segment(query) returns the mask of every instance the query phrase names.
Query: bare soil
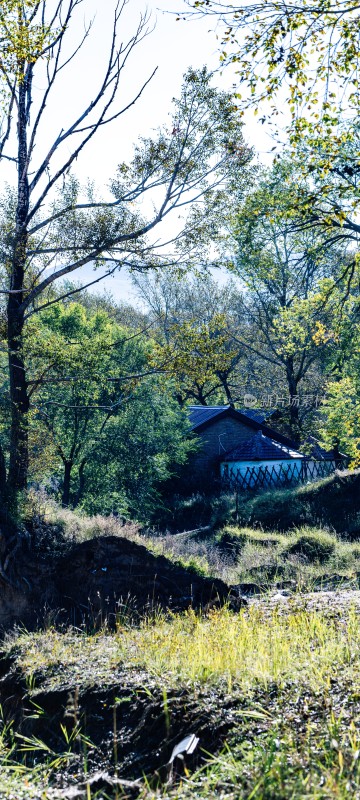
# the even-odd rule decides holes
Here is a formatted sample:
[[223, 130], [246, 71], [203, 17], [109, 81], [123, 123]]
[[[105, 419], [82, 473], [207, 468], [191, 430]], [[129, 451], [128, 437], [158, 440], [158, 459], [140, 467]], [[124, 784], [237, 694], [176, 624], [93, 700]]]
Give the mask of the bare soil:
[[121, 614], [141, 615], [145, 612], [150, 612], [160, 607], [180, 611], [189, 607], [200, 608], [229, 600], [234, 608], [239, 608], [242, 603], [236, 591], [232, 591], [222, 580], [203, 577], [198, 573], [173, 562], [163, 556], [155, 556], [145, 547], [120, 536], [103, 536], [79, 543], [67, 543], [66, 547], [56, 549], [56, 539], [53, 550], [34, 545], [30, 536], [23, 536], [13, 558], [6, 556], [7, 570], [0, 571], [0, 628], [5, 629], [17, 623], [31, 628], [37, 627], [52, 618], [59, 623], [94, 627], [105, 624], [112, 625]]

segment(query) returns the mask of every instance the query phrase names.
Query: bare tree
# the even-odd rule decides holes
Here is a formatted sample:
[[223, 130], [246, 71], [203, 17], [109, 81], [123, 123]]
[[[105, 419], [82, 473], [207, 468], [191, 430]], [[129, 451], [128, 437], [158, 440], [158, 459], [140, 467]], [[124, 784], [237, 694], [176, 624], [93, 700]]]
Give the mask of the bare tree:
[[[91, 101], [82, 108], [80, 85], [78, 110], [70, 124], [61, 129], [38, 159], [39, 130], [46, 130], [48, 102], [56, 90], [58, 78], [65, 68], [75, 69], [73, 61], [91, 33], [90, 24], [72, 53], [66, 53], [68, 29], [84, 0], [10, 0], [0, 12], [0, 39], [4, 56], [0, 63], [1, 98], [0, 163], [12, 163], [16, 170], [17, 180], [2, 249], [3, 277], [1, 292], [7, 299], [7, 345], [9, 357], [11, 425], [7, 494], [11, 495], [26, 487], [28, 466], [28, 417], [30, 406], [23, 335], [29, 318], [67, 294], [51, 294], [51, 286], [90, 262], [101, 270], [88, 285], [95, 283], [123, 266], [143, 270], [176, 261], [184, 262], [198, 245], [185, 218], [171, 243], [149, 240], [147, 234], [175, 209], [181, 218], [188, 204], [200, 203], [204, 196], [215, 205], [227, 177], [242, 169], [251, 153], [243, 144], [240, 119], [231, 96], [212, 88], [206, 69], [198, 73], [189, 70], [171, 122], [151, 139], [139, 141], [130, 165], [121, 164], [111, 185], [112, 197], [109, 202], [99, 198], [89, 189], [86, 195], [70, 172], [78, 156], [101, 129], [120, 117], [138, 100], [152, 76], [148, 76], [129, 103], [121, 104], [123, 73], [129, 59], [148, 33], [148, 16], [141, 14], [137, 29], [125, 45], [119, 38], [119, 26], [128, 0], [118, 0], [114, 10], [112, 34], [106, 67]], [[145, 218], [139, 202], [149, 194], [151, 199], [149, 214]], [[41, 95], [33, 88], [45, 73], [46, 81]]]

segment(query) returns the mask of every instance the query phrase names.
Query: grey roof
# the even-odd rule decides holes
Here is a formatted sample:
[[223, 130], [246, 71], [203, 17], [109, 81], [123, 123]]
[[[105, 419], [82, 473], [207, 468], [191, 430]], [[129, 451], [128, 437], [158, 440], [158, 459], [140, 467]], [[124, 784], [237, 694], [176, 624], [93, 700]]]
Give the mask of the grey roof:
[[221, 460], [226, 462], [245, 461], [282, 460], [291, 459], [303, 459], [304, 455], [299, 452], [276, 441], [266, 436], [260, 431], [250, 439], [243, 442], [227, 453]]
[[229, 405], [225, 405], [223, 406], [189, 406], [188, 409], [189, 418], [191, 425], [192, 429], [194, 429], [206, 422], [222, 413], [232, 407]]
[[246, 409], [246, 412], [235, 409], [231, 405], [215, 406], [196, 406], [189, 406], [187, 409], [192, 430], [196, 432], [202, 431], [214, 419], [228, 416], [228, 415], [255, 431], [261, 430], [268, 437], [282, 444], [286, 447], [295, 448], [294, 444], [289, 438], [270, 428], [263, 422], [255, 419], [254, 412], [261, 414], [261, 410], [250, 409]]
[[[216, 406], [189, 406], [188, 410], [190, 422], [193, 429], [233, 407], [229, 405]], [[243, 408], [235, 410], [241, 414], [253, 421], [260, 423], [264, 422], [267, 417], [271, 415], [272, 411], [252, 408]]]
[[311, 447], [311, 457], [316, 460], [346, 460], [347, 456], [339, 451], [334, 449], [326, 450], [320, 446], [318, 440], [311, 435], [307, 437], [306, 444]]

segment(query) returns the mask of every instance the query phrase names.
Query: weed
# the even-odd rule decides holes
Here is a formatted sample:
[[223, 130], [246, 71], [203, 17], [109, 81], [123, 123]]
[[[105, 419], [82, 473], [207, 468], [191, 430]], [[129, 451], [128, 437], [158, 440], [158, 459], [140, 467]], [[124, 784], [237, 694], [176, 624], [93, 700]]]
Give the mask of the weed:
[[305, 557], [309, 561], [323, 563], [329, 560], [335, 551], [336, 543], [335, 537], [323, 531], [314, 532], [310, 530], [306, 530], [297, 536], [288, 547], [284, 549], [283, 553], [284, 557], [293, 555]]

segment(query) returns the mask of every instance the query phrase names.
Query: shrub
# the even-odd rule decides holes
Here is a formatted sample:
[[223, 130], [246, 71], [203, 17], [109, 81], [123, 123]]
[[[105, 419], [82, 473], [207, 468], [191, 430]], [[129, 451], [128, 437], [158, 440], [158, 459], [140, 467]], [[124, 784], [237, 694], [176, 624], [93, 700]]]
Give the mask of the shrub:
[[231, 556], [235, 560], [237, 560], [245, 546], [247, 542], [247, 536], [246, 532], [242, 532], [238, 529], [230, 527], [225, 527], [220, 533], [217, 539], [216, 545], [219, 550], [225, 555]]
[[189, 531], [207, 526], [217, 529], [222, 526], [231, 521], [235, 512], [235, 500], [234, 495], [224, 493], [212, 495], [207, 495], [199, 492], [187, 497], [174, 497], [168, 504], [168, 508], [158, 509], [154, 518], [154, 522], [159, 529], [166, 528], [171, 532], [178, 532]]
[[278, 533], [265, 532], [261, 530], [251, 529], [245, 529], [248, 543], [256, 547], [265, 548], [274, 548], [286, 542], [286, 535]]
[[314, 532], [306, 531], [298, 536], [283, 552], [283, 556], [295, 555], [304, 557], [309, 561], [323, 563], [328, 560], [335, 553], [336, 542], [333, 536], [323, 531]]
[[336, 473], [332, 476], [313, 483], [291, 489], [270, 490], [255, 494], [238, 495], [238, 518], [241, 524], [271, 530], [287, 531], [291, 529], [305, 525], [313, 526], [318, 525], [331, 527], [338, 533], [346, 534], [347, 539], [355, 540], [360, 537], [360, 469], [353, 472]]

